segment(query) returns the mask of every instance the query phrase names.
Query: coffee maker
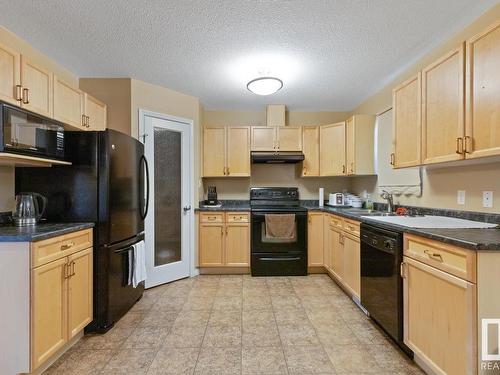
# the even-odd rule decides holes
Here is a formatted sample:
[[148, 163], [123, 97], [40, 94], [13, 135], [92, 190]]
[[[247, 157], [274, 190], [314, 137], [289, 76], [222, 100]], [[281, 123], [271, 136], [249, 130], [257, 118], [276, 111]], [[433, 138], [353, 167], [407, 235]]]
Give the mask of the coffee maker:
[[208, 186], [207, 191], [207, 199], [204, 201], [204, 205], [207, 206], [216, 206], [220, 205], [220, 203], [217, 198], [217, 191], [215, 186]]

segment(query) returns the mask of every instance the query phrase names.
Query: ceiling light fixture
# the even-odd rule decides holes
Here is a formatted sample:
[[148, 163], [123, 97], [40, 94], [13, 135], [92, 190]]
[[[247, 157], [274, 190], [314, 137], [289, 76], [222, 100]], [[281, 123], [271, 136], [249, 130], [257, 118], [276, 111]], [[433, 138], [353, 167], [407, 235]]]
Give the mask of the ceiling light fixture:
[[280, 90], [283, 86], [283, 82], [279, 79], [274, 77], [261, 77], [252, 80], [248, 82], [247, 87], [248, 90], [255, 94], [264, 96], [273, 94]]

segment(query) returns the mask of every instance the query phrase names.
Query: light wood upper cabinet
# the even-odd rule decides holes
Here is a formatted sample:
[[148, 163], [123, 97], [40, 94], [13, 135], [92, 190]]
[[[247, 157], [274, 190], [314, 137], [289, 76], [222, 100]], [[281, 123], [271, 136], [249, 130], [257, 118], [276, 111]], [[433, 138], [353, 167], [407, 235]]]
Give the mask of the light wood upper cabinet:
[[482, 33], [472, 38], [467, 41], [467, 53], [466, 102], [467, 106], [466, 123], [466, 130], [467, 158], [474, 158], [495, 155], [500, 155], [500, 71], [499, 67], [500, 57], [500, 22], [498, 22]]
[[308, 215], [308, 267], [320, 267], [324, 265], [323, 242], [323, 213], [319, 212], [309, 212]]
[[85, 93], [84, 108], [84, 112], [86, 117], [86, 126], [87, 130], [91, 130], [96, 131], [105, 130], [107, 125], [107, 106], [95, 98]]
[[225, 251], [225, 263], [227, 266], [240, 267], [250, 267], [250, 232], [248, 223], [227, 223], [226, 226]]
[[246, 126], [227, 127], [223, 126], [207, 126], [204, 128], [203, 149], [203, 177], [249, 177], [251, 172], [250, 163], [250, 127]]
[[71, 339], [84, 329], [93, 319], [93, 266], [92, 247], [72, 255], [68, 257], [68, 268], [70, 276], [68, 280], [68, 339]]
[[315, 176], [320, 176], [320, 126], [304, 126], [302, 132], [302, 147], [305, 159], [303, 160], [302, 177]]
[[277, 128], [277, 141], [278, 139], [277, 145], [278, 151], [302, 151], [302, 126], [282, 126]]
[[85, 129], [85, 119], [83, 119], [84, 111], [83, 109], [84, 105], [84, 93], [78, 89], [72, 87], [59, 79], [58, 77], [54, 76], [54, 118], [57, 120], [77, 128]]
[[476, 286], [471, 283], [404, 256], [404, 343], [421, 358], [425, 358], [425, 362], [437, 373], [462, 375], [476, 373], [475, 353], [473, 349], [476, 338], [474, 334]]
[[277, 147], [277, 127], [259, 126], [251, 126], [251, 151], [275, 151]]
[[22, 107], [47, 117], [53, 117], [53, 74], [43, 67], [31, 61], [24, 56], [21, 56], [21, 84], [23, 88], [22, 91]]
[[226, 165], [227, 169], [226, 172], [228, 176], [241, 177], [245, 177], [250, 176], [251, 171], [250, 162], [250, 128], [247, 126], [240, 126], [236, 127], [227, 127], [227, 144], [226, 148], [227, 152]]
[[461, 45], [422, 70], [422, 164], [428, 164], [463, 159], [464, 119], [465, 112], [464, 103], [464, 45]]
[[203, 177], [220, 177], [225, 176], [226, 170], [226, 132], [225, 127], [222, 126], [204, 127], [203, 140]]
[[21, 79], [20, 74], [20, 53], [0, 44], [0, 100], [16, 105], [20, 105], [22, 95], [20, 83]]
[[31, 365], [33, 370], [43, 363], [63, 347], [68, 338], [67, 322], [68, 316], [67, 294], [66, 271], [67, 262], [65, 257], [32, 270], [31, 281], [32, 285], [31, 314]]
[[345, 139], [346, 139], [345, 122], [342, 122], [334, 124], [321, 126], [320, 135], [320, 151], [321, 149], [320, 158], [320, 176], [332, 176], [345, 175], [346, 171], [346, 155], [345, 148], [346, 144]]
[[346, 120], [346, 175], [371, 175], [375, 173], [374, 166], [374, 142], [375, 120], [375, 116], [369, 115], [356, 115]]
[[421, 73], [418, 74], [401, 84], [393, 90], [393, 154], [391, 157], [391, 163], [394, 168], [417, 166], [421, 164]]
[[352, 291], [355, 296], [359, 299], [360, 295], [360, 243], [359, 238], [351, 235], [343, 234], [342, 238], [343, 252], [343, 263], [342, 276], [345, 283]]

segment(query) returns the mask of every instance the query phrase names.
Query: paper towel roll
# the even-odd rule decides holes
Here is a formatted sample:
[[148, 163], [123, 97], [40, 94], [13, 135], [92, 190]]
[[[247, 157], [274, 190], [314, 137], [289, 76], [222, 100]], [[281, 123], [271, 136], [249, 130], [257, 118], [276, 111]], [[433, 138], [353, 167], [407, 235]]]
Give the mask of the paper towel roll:
[[322, 188], [319, 188], [319, 207], [323, 207], [324, 205], [324, 188], [320, 187]]

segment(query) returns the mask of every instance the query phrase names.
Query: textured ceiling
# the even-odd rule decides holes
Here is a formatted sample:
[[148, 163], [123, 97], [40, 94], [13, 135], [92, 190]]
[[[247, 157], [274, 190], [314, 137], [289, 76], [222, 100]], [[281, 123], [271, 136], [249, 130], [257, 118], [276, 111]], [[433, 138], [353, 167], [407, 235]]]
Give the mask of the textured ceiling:
[[[427, 51], [474, 19], [499, 0], [218, 0], [84, 0], [0, 0], [0, 23], [23, 38], [43, 52], [81, 77], [133, 77], [199, 97], [206, 109], [257, 109], [268, 103], [285, 103], [289, 108], [304, 110], [350, 110], [390, 81], [395, 75]], [[260, 97], [246, 91], [246, 82], [262, 74], [275, 75], [284, 81], [283, 89], [271, 97]]]

